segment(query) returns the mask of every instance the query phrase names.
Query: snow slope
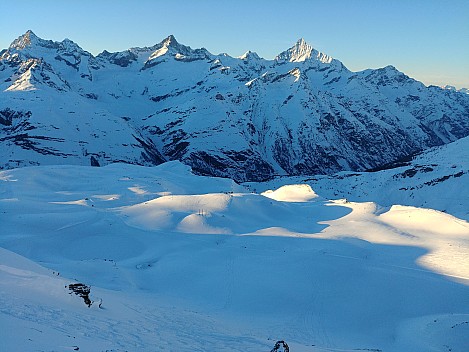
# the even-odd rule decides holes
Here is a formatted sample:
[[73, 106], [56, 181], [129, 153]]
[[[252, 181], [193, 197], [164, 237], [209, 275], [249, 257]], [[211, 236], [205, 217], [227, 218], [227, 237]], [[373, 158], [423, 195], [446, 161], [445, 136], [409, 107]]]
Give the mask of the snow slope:
[[[435, 210], [404, 206], [383, 207], [371, 202], [350, 202], [343, 199], [328, 200], [315, 189], [304, 185], [291, 185], [262, 195], [252, 192], [228, 179], [194, 176], [182, 163], [170, 162], [153, 168], [116, 164], [100, 168], [69, 166], [28, 167], [0, 172], [0, 316], [2, 348], [9, 351], [41, 350], [150, 351], [271, 351], [277, 340], [287, 341], [291, 351], [466, 351], [469, 344], [469, 224], [465, 221]], [[91, 285], [91, 308], [68, 289], [73, 282]]]

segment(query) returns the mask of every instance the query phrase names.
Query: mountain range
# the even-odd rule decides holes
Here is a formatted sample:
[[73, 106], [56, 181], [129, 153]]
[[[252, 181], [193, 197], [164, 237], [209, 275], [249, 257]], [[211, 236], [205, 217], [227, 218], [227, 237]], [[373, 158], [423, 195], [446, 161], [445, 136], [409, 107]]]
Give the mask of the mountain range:
[[448, 87], [427, 86], [390, 66], [356, 72], [350, 71], [339, 61], [315, 49], [302, 39], [272, 60], [267, 60], [250, 51], [239, 57], [212, 54], [205, 49], [194, 49], [179, 43], [172, 35], [153, 46], [112, 53], [104, 51], [96, 57], [68, 39], [58, 42], [39, 38], [29, 30], [0, 53], [0, 145], [3, 151], [0, 167], [5, 169], [35, 165], [65, 164], [101, 166], [116, 162], [144, 165], [157, 165], [166, 161], [178, 160], [190, 166], [197, 174], [228, 177], [240, 182], [266, 180], [276, 176], [331, 174], [341, 171], [362, 171], [382, 168], [434, 146], [443, 145], [469, 135], [469, 94]]

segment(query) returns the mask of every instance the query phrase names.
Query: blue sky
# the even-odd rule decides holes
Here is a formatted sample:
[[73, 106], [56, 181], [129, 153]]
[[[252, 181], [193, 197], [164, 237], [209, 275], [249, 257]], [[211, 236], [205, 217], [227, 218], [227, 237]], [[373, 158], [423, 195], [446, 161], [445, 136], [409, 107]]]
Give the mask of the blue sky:
[[234, 1], [212, 0], [81, 0], [77, 1], [59, 0], [34, 0], [6, 1], [0, 0], [0, 48], [6, 48], [17, 37], [31, 28], [39, 37], [60, 41], [67, 37], [95, 55], [103, 50], [120, 51], [136, 46], [151, 46], [172, 33], [178, 41], [194, 48], [205, 47], [214, 54], [225, 52], [236, 57], [248, 50], [256, 51], [260, 56], [270, 59], [291, 46], [301, 37], [317, 49], [340, 60], [352, 71], [381, 67], [391, 64], [410, 76], [429, 84], [451, 84], [457, 87], [469, 87], [469, 0], [330, 0], [326, 1], [306, 0], [289, 1], [265, 0], [238, 0]]

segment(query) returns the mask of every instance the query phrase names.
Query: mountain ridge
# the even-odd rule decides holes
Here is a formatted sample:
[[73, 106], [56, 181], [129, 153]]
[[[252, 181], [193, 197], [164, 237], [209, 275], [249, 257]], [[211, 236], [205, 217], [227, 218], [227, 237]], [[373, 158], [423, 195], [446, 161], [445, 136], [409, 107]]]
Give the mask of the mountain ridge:
[[[0, 55], [0, 118], [8, 123], [0, 125], [0, 143], [7, 152], [0, 166], [6, 168], [28, 165], [63, 163], [86, 165], [92, 163], [102, 165], [114, 162], [153, 165], [170, 160], [180, 160], [200, 174], [229, 177], [241, 182], [268, 179], [276, 175], [298, 175], [331, 174], [342, 170], [361, 171], [382, 166], [430, 147], [447, 143], [469, 135], [469, 97], [461, 92], [425, 85], [409, 77], [392, 66], [355, 72], [348, 70], [342, 62], [318, 51], [301, 39], [273, 60], [264, 60], [251, 51], [236, 59], [226, 54], [213, 55], [204, 48], [194, 49], [179, 42], [171, 35], [153, 46], [112, 53], [106, 51], [94, 56], [68, 39], [61, 42], [46, 41], [28, 31]], [[38, 49], [29, 42], [43, 44]]]

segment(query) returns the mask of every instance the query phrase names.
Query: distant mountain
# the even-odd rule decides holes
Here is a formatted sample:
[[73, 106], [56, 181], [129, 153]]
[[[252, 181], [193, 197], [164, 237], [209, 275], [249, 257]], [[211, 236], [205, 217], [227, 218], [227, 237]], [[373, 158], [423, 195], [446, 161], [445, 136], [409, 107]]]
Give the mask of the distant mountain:
[[467, 88], [462, 88], [458, 89], [455, 87], [450, 85], [446, 85], [441, 88], [453, 91], [457, 91], [463, 93], [469, 94], [469, 89]]
[[203, 48], [194, 49], [179, 43], [172, 35], [152, 47], [135, 48], [115, 53], [103, 52], [95, 57], [68, 39], [58, 43], [41, 39], [29, 30], [0, 53], [0, 146], [4, 152], [0, 164], [2, 168], [42, 164], [57, 164], [102, 165], [114, 162], [154, 165], [170, 160], [180, 160], [201, 174], [229, 177], [239, 181], [259, 181], [278, 175], [300, 175], [329, 174], [344, 170], [362, 171], [383, 166], [433, 146], [445, 144], [469, 135], [469, 96], [455, 90], [425, 85], [388, 66], [380, 69], [351, 72], [339, 61], [313, 48], [302, 39], [272, 60], [264, 60], [251, 51], [235, 59], [226, 54], [214, 55]]

